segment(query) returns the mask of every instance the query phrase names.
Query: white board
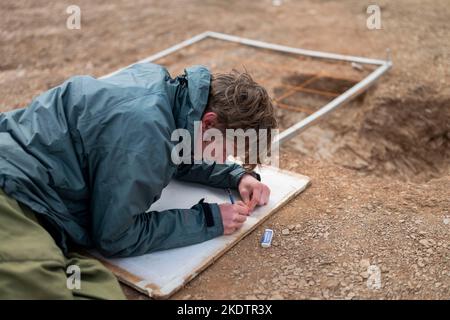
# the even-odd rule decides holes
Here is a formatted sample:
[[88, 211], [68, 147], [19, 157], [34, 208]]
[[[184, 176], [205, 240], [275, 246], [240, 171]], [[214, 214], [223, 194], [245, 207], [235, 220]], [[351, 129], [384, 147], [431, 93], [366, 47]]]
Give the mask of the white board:
[[[179, 289], [217, 259], [289, 200], [307, 187], [310, 181], [308, 177], [271, 167], [263, 167], [260, 171], [262, 181], [271, 188], [271, 197], [267, 205], [256, 208], [240, 230], [231, 235], [221, 236], [202, 243], [185, 247], [156, 252], [137, 257], [108, 259], [102, 257], [97, 253], [91, 253], [98, 258], [117, 276], [119, 280], [129, 285], [153, 298], [163, 299], [168, 297]], [[163, 191], [160, 199], [151, 206], [151, 210], [164, 210], [176, 208], [189, 208], [195, 204], [202, 198], [211, 203], [224, 203], [229, 202], [228, 194], [222, 189], [218, 189], [196, 184], [177, 181], [172, 181]], [[240, 198], [235, 194], [236, 199]]]

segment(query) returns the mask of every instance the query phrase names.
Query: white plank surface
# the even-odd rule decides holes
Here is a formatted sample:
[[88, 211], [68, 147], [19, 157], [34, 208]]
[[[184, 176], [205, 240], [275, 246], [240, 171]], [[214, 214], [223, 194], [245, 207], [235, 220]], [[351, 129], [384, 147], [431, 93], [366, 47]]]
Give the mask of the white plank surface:
[[[257, 208], [247, 220], [242, 228], [232, 235], [223, 236], [195, 245], [152, 253], [137, 257], [110, 259], [101, 258], [97, 253], [92, 253], [105, 263], [116, 275], [119, 279], [151, 297], [160, 299], [168, 297], [185, 284], [218, 258], [291, 198], [305, 189], [310, 181], [308, 177], [270, 167], [263, 167], [261, 171], [262, 181], [271, 188], [271, 197], [268, 204]], [[225, 190], [212, 188], [197, 184], [172, 181], [163, 191], [160, 199], [151, 206], [151, 210], [165, 210], [175, 208], [189, 208], [195, 204], [202, 198], [206, 198], [205, 201], [213, 203], [220, 203], [229, 202], [229, 198]], [[255, 248], [260, 244], [255, 243]], [[235, 192], [235, 198], [239, 198]]]

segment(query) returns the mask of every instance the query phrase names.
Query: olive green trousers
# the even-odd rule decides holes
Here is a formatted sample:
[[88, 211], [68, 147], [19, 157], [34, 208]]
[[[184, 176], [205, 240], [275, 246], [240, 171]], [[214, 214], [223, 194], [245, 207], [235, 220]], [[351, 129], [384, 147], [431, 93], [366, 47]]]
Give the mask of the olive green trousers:
[[26, 207], [7, 195], [0, 188], [0, 299], [121, 299], [125, 298], [118, 282], [114, 275], [109, 271], [97, 260], [74, 253], [65, 256], [51, 236], [38, 222], [34, 213]]

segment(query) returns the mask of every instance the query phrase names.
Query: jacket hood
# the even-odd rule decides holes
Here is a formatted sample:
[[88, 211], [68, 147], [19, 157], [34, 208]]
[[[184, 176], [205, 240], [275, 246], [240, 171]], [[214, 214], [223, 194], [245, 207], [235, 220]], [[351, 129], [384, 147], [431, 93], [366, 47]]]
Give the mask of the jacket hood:
[[210, 86], [211, 74], [207, 67], [199, 65], [195, 65], [185, 69], [184, 75], [178, 76], [175, 80], [177, 88], [174, 99], [174, 116], [177, 128], [182, 128], [186, 129], [190, 132], [192, 144], [194, 143], [194, 121], [200, 121], [208, 101]]
[[189, 130], [192, 136], [194, 132], [194, 121], [199, 121], [206, 107], [208, 100], [210, 85], [211, 75], [209, 70], [205, 66], [197, 65], [185, 69], [185, 74], [184, 76], [187, 81], [187, 85], [189, 101], [190, 102], [187, 107], [186, 122], [187, 126], [184, 127]]

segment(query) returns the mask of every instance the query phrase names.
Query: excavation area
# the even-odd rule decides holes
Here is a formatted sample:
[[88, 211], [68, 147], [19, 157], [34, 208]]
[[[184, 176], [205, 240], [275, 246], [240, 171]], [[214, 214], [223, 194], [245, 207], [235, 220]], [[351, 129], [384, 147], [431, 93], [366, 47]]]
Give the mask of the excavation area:
[[[205, 31], [210, 30], [288, 46], [386, 60], [386, 49], [390, 48], [393, 66], [374, 86], [348, 104], [344, 105], [282, 146], [280, 168], [309, 176], [313, 182], [305, 192], [291, 201], [176, 294], [176, 299], [450, 299], [450, 64], [450, 8], [445, 0], [425, 0], [376, 1], [381, 8], [382, 28], [374, 31], [366, 27], [368, 1], [282, 1], [282, 5], [274, 7], [270, 1], [171, 1], [170, 8], [166, 1], [78, 1], [82, 14], [81, 30], [67, 30], [66, 25], [66, 3], [22, 0], [2, 5], [0, 27], [0, 112], [26, 106], [35, 96], [74, 75], [85, 74], [100, 77]], [[275, 104], [280, 129], [284, 130], [311, 114], [374, 71], [372, 67], [278, 53], [214, 39], [206, 39], [159, 60], [175, 77], [191, 64], [205, 64], [214, 72], [225, 72], [234, 68], [247, 71], [268, 90]], [[271, 248], [261, 248], [259, 240], [266, 227], [274, 230], [274, 240]], [[371, 266], [380, 272], [381, 284], [375, 288], [367, 285]], [[147, 298], [123, 284], [127, 297], [131, 299]]]
[[[369, 175], [374, 175], [406, 181], [425, 182], [449, 173], [450, 164], [450, 137], [449, 132], [450, 100], [437, 97], [435, 91], [420, 87], [406, 99], [399, 99], [390, 97], [376, 98], [376, 87], [364, 92], [347, 106], [341, 106], [339, 113], [333, 113], [329, 117], [285, 144], [306, 156], [325, 161]], [[263, 49], [211, 38], [208, 38], [154, 62], [167, 66], [172, 75], [182, 74], [186, 66], [197, 64], [205, 65], [215, 72], [228, 72], [233, 69], [250, 73], [256, 81], [264, 86], [270, 93], [275, 103], [280, 132], [292, 126], [318, 110], [356, 84], [373, 71], [376, 66], [358, 64], [321, 59]], [[364, 108], [368, 104], [374, 105], [369, 109]], [[382, 77], [379, 82], [387, 81]]]

